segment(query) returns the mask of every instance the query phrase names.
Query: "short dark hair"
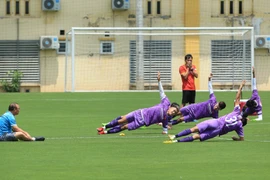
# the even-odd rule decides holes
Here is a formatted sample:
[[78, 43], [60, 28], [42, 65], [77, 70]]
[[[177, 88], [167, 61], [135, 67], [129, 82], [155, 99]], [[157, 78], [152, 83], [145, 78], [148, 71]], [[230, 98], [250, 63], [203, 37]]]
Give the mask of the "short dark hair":
[[170, 106], [171, 107], [175, 107], [179, 112], [180, 110], [180, 105], [177, 103], [173, 102]]
[[224, 101], [220, 101], [218, 104], [220, 108], [221, 111], [223, 109], [226, 108], [226, 103]]
[[12, 111], [16, 109], [17, 108], [16, 104], [17, 106], [17, 103], [11, 103], [8, 108], [8, 111]]
[[246, 106], [249, 107], [256, 107], [257, 104], [256, 103], [254, 100], [249, 100], [246, 102]]
[[242, 120], [242, 126], [244, 127], [247, 123], [247, 117], [243, 116], [242, 117], [241, 122]]
[[193, 59], [193, 56], [191, 54], [187, 54], [186, 56], [185, 54], [185, 60], [187, 60], [191, 58]]

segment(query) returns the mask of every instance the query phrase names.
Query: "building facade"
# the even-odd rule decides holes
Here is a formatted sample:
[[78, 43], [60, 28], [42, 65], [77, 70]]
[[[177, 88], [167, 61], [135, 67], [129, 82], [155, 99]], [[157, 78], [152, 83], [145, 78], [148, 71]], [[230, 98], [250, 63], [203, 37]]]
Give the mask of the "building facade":
[[[136, 60], [136, 52], [134, 55], [136, 36], [121, 36], [101, 34], [97, 37], [93, 35], [76, 36], [76, 65], [72, 64], [70, 53], [72, 37], [65, 35], [74, 27], [88, 28], [103, 27], [120, 27], [133, 28], [137, 26], [138, 20], [138, 1], [132, 0], [104, 0], [100, 1], [94, 0], [89, 1], [81, 0], [1, 0], [0, 5], [0, 25], [1, 29], [0, 38], [0, 78], [6, 78], [6, 72], [13, 69], [20, 69], [24, 75], [21, 91], [40, 92], [61, 92], [72, 90], [72, 86], [76, 87], [75, 91], [108, 90], [125, 90], [136, 89], [136, 69], [134, 64]], [[236, 43], [232, 47], [245, 49], [244, 53], [250, 46], [250, 39], [239, 39], [225, 36], [219, 37], [214, 35], [204, 38], [198, 35], [176, 36], [149, 35], [144, 37], [143, 43], [144, 59], [144, 85], [145, 89], [155, 88], [156, 84], [155, 79], [156, 71], [161, 70], [164, 74], [164, 83], [168, 89], [181, 90], [181, 81], [178, 70], [179, 66], [183, 64], [185, 54], [191, 53], [194, 58], [193, 62], [197, 67], [199, 74], [196, 84], [198, 90], [207, 90], [207, 77], [211, 71], [219, 75], [213, 84], [219, 89], [227, 89], [234, 85], [238, 85], [246, 72], [248, 77], [250, 76], [251, 58], [247, 55], [240, 55], [230, 56], [236, 49], [231, 49], [227, 52], [225, 47], [231, 43]], [[254, 27], [254, 38], [262, 37], [267, 41], [269, 36], [269, 48], [267, 43], [261, 46], [254, 45], [254, 65], [257, 70], [257, 85], [259, 90], [270, 90], [270, 74], [268, 70], [270, 66], [270, 29], [270, 2], [265, 0], [142, 0], [143, 15], [142, 19], [143, 27], [241, 27]], [[222, 46], [217, 51], [227, 53], [226, 61], [220, 56], [214, 53], [217, 46]], [[238, 74], [238, 69], [242, 67], [241, 62], [245, 62], [242, 75]], [[54, 36], [61, 47], [53, 46]], [[229, 69], [234, 69], [235, 76], [231, 76]], [[229, 59], [237, 60], [232, 66]], [[41, 41], [49, 37], [51, 41]], [[73, 82], [72, 76], [77, 76]], [[70, 54], [66, 57], [65, 52]], [[231, 78], [236, 80], [231, 82]], [[210, 39], [211, 44], [207, 43]], [[225, 76], [222, 72], [226, 71]]]

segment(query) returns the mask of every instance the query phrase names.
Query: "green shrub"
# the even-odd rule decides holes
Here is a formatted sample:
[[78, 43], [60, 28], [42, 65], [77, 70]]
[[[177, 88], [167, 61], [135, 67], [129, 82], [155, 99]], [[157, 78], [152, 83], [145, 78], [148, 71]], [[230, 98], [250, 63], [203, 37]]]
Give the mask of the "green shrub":
[[23, 77], [23, 73], [21, 71], [17, 70], [7, 71], [7, 76], [11, 78], [11, 82], [10, 80], [1, 80], [2, 88], [4, 91], [9, 92], [20, 92], [21, 78]]

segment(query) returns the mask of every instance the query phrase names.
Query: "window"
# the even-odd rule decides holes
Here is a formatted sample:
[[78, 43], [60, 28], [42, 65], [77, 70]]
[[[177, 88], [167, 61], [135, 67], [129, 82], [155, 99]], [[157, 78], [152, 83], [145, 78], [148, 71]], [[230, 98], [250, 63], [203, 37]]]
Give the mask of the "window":
[[69, 40], [66, 44], [66, 41], [59, 41], [59, 48], [57, 50], [57, 54], [66, 54], [66, 53], [70, 54], [70, 47], [69, 49], [70, 45], [70, 41]]
[[[251, 75], [250, 70], [252, 60], [251, 55], [251, 40], [212, 40], [211, 43], [211, 72], [215, 75], [213, 78], [213, 82], [222, 83], [240, 82], [244, 79], [251, 79]], [[233, 69], [228, 67], [234, 67]]]
[[17, 1], [16, 1], [15, 5], [16, 3], [15, 10], [16, 10], [15, 14], [18, 15], [20, 14], [20, 3], [21, 2]]
[[224, 1], [220, 1], [220, 14], [224, 14]]
[[[0, 79], [7, 79], [6, 73], [10, 70], [18, 69], [19, 70], [23, 72], [22, 82], [25, 83], [40, 83], [40, 51], [39, 46], [36, 45], [39, 43], [39, 40], [0, 40], [0, 52], [1, 62], [0, 75]], [[7, 52], [7, 48], [8, 46], [8, 50]]]
[[65, 30], [60, 30], [60, 35], [65, 35]]
[[239, 1], [239, 14], [242, 14], [243, 13], [243, 9], [242, 4], [243, 6], [242, 1]]
[[233, 1], [230, 1], [230, 6], [229, 4], [230, 10], [230, 14], [233, 14]]
[[25, 14], [28, 15], [29, 15], [29, 1], [27, 0], [25, 2]]
[[157, 1], [157, 14], [161, 14], [161, 2], [159, 1]]
[[[144, 78], [144, 82], [149, 84], [156, 83], [156, 69], [158, 72], [158, 70], [162, 71], [162, 81], [163, 85], [167, 85], [171, 84], [172, 80], [171, 78], [172, 76], [171, 71], [172, 73], [172, 41], [170, 40], [144, 40], [143, 45], [144, 57], [144, 70], [143, 74]], [[130, 83], [133, 83], [132, 84], [136, 82], [136, 55], [136, 42], [135, 40], [131, 40], [129, 45], [130, 49]]]
[[152, 2], [150, 1], [148, 1], [147, 8], [147, 14], [152, 14], [152, 10], [151, 12], [152, 8]]
[[101, 41], [100, 46], [100, 54], [113, 54], [114, 50], [114, 43], [111, 41]]
[[11, 14], [10, 9], [10, 1], [8, 0], [6, 2], [6, 14], [9, 15]]

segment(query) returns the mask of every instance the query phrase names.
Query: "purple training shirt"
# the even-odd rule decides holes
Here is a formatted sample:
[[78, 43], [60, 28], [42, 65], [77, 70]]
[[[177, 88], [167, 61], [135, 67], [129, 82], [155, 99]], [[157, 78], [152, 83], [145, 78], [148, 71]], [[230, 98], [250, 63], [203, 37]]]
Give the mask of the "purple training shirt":
[[254, 89], [252, 93], [252, 95], [250, 99], [248, 100], [253, 100], [257, 102], [257, 106], [254, 108], [246, 108], [245, 112], [249, 114], [247, 115], [250, 115], [254, 113], [255, 112], [257, 112], [258, 115], [261, 115], [262, 113], [262, 105], [260, 97], [258, 93], [257, 89]]
[[144, 120], [146, 126], [150, 126], [149, 125], [161, 122], [165, 123], [167, 126], [167, 123], [163, 121], [167, 121], [171, 119], [171, 117], [167, 115], [167, 112], [170, 106], [170, 102], [168, 98], [166, 97], [164, 97], [161, 101], [161, 103], [151, 107], [142, 109], [142, 113]]
[[242, 119], [241, 112], [239, 104], [238, 106], [235, 106], [234, 111], [228, 114], [217, 119], [220, 123], [222, 128], [219, 134], [220, 136], [232, 131], [236, 131], [236, 132], [240, 137], [244, 137], [244, 134], [242, 124], [241, 117]]
[[195, 119], [199, 119], [203, 118], [208, 117], [218, 118], [218, 111], [213, 109], [215, 108], [214, 107], [217, 103], [216, 97], [215, 96], [213, 92], [212, 94], [211, 92], [210, 97], [207, 101], [199, 103], [192, 104], [184, 107], [180, 109], [180, 111], [184, 117], [185, 122], [189, 122], [194, 120]]

